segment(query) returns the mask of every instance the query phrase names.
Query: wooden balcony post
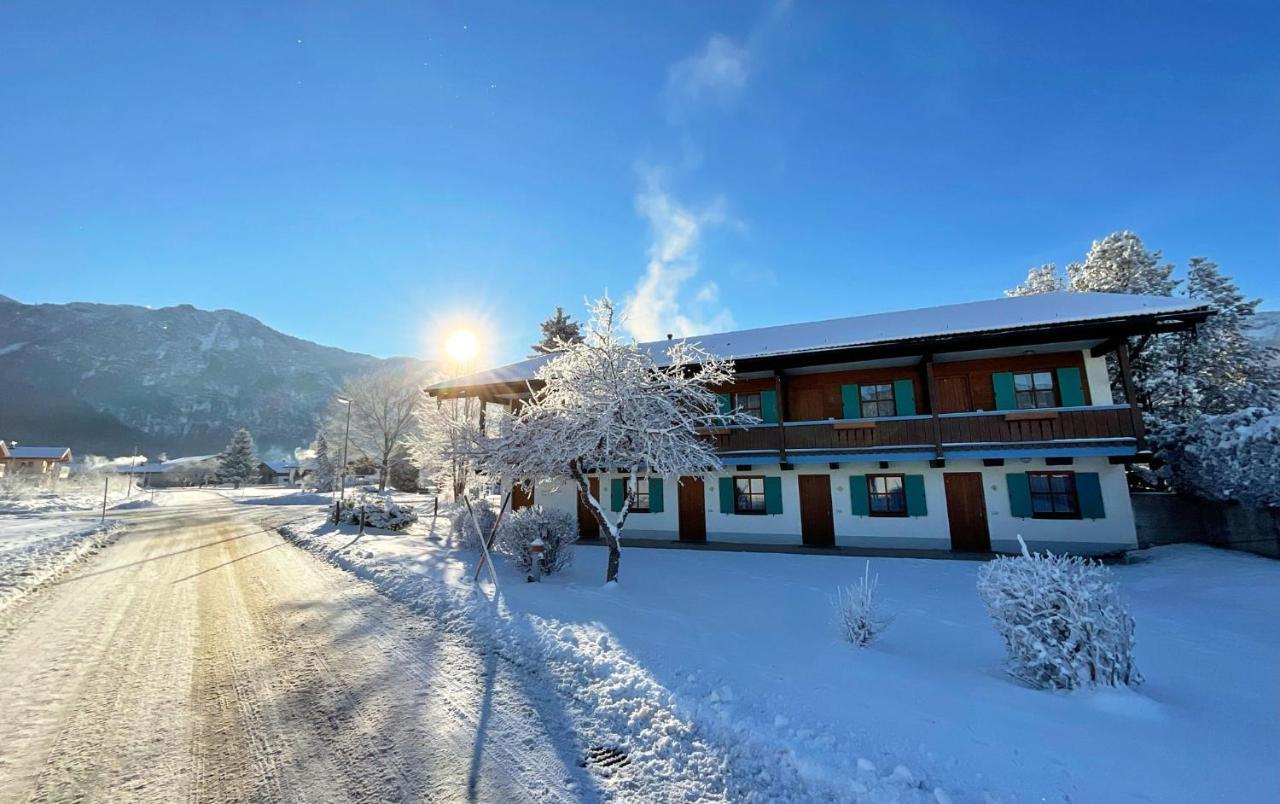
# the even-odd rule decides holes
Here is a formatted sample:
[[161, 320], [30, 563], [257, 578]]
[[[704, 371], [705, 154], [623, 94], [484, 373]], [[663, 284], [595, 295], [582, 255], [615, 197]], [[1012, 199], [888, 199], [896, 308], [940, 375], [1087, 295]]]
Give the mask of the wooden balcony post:
[[932, 354], [927, 354], [924, 359], [929, 409], [930, 410], [936, 458], [941, 460], [943, 457], [941, 425], [939, 417], [937, 387]]
[[1146, 450], [1145, 430], [1132, 379], [1129, 348], [1126, 340], [1121, 340], [1116, 349], [1122, 383], [1126, 399], [1130, 409], [1130, 415], [1136, 442], [1136, 449], [1141, 452]]
[[774, 370], [776, 406], [779, 450], [779, 459], [781, 464], [787, 463], [786, 446], [786, 432], [784, 424], [786, 417], [786, 409], [785, 386], [781, 370]]

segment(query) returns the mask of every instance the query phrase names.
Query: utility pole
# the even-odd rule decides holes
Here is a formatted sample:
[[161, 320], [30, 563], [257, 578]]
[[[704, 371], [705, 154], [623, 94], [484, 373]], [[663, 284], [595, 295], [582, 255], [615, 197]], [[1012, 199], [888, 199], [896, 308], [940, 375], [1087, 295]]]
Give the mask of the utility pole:
[[110, 475], [104, 473], [104, 492], [100, 522], [101, 523], [105, 523], [105, 513], [107, 505], [109, 481]]
[[351, 400], [338, 396], [335, 401], [346, 406], [346, 420], [343, 445], [340, 478], [340, 490], [339, 505], [335, 512], [335, 524], [336, 524], [340, 509], [341, 502], [345, 502], [345, 478], [347, 470], [348, 449], [351, 408]]

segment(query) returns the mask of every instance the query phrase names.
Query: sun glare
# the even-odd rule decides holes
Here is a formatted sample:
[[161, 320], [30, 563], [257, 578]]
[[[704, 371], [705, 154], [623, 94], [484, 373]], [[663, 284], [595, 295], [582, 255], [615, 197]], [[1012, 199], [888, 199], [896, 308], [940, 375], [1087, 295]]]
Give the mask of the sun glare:
[[451, 359], [457, 363], [465, 363], [471, 360], [477, 354], [479, 347], [478, 340], [472, 332], [466, 329], [458, 329], [449, 334], [446, 343], [446, 351]]

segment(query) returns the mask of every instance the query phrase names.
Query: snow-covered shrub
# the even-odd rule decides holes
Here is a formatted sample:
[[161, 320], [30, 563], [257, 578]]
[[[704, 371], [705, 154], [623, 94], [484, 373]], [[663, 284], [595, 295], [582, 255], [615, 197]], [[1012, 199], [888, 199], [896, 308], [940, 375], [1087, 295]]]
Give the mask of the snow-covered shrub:
[[1023, 556], [997, 558], [978, 570], [978, 591], [1007, 649], [1009, 673], [1036, 688], [1073, 689], [1083, 686], [1135, 686], [1143, 681], [1134, 664], [1134, 622], [1119, 595], [1109, 569], [1095, 560], [1042, 553], [1030, 554], [1023, 543]]
[[878, 576], [869, 576], [869, 560], [864, 571], [864, 577], [854, 585], [838, 589], [834, 600], [839, 628], [844, 639], [859, 647], [865, 647], [871, 644], [892, 620], [881, 612], [875, 596], [878, 583]]
[[511, 558], [526, 573], [531, 567], [531, 557], [529, 546], [535, 538], [541, 538], [544, 544], [542, 570], [546, 575], [556, 572], [571, 564], [573, 557], [573, 545], [579, 536], [576, 516], [567, 512], [537, 506], [509, 513], [504, 519], [500, 528], [497, 546], [499, 551]]
[[359, 525], [363, 521], [366, 527], [398, 531], [406, 528], [418, 519], [417, 513], [410, 508], [380, 497], [373, 497], [356, 502], [348, 500], [343, 503], [340, 512], [340, 521], [349, 524]]
[[[473, 525], [465, 503], [460, 502], [453, 514], [450, 527], [452, 545], [461, 549], [480, 550], [481, 540]], [[489, 536], [496, 518], [494, 507], [486, 500], [482, 499], [477, 500], [473, 499], [470, 504], [485, 539]]]
[[1175, 489], [1208, 499], [1221, 501], [1234, 500], [1252, 507], [1280, 507], [1280, 413], [1266, 408], [1253, 407], [1226, 414], [1200, 416], [1187, 423], [1171, 425], [1153, 430], [1152, 441], [1165, 465], [1161, 471]]

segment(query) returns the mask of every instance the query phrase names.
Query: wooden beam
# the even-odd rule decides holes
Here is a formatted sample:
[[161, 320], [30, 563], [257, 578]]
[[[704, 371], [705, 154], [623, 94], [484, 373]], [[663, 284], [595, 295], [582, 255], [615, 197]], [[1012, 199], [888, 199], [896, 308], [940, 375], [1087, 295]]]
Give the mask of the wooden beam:
[[787, 465], [786, 432], [784, 424], [786, 417], [786, 411], [785, 388], [783, 374], [778, 370], [774, 370], [775, 402], [780, 464]]
[[1107, 339], [1102, 343], [1090, 349], [1090, 356], [1095, 357], [1102, 357], [1116, 350], [1120, 344], [1127, 340], [1123, 337], [1113, 337]]
[[1130, 415], [1136, 442], [1137, 450], [1141, 452], [1146, 450], [1145, 430], [1132, 379], [1129, 348], [1126, 341], [1117, 347], [1117, 357], [1119, 365], [1123, 389], [1130, 409]]
[[942, 434], [937, 402], [938, 397], [936, 379], [934, 369], [933, 354], [927, 354], [924, 361], [928, 399], [928, 404], [931, 416], [935, 455], [937, 459], [943, 459]]

